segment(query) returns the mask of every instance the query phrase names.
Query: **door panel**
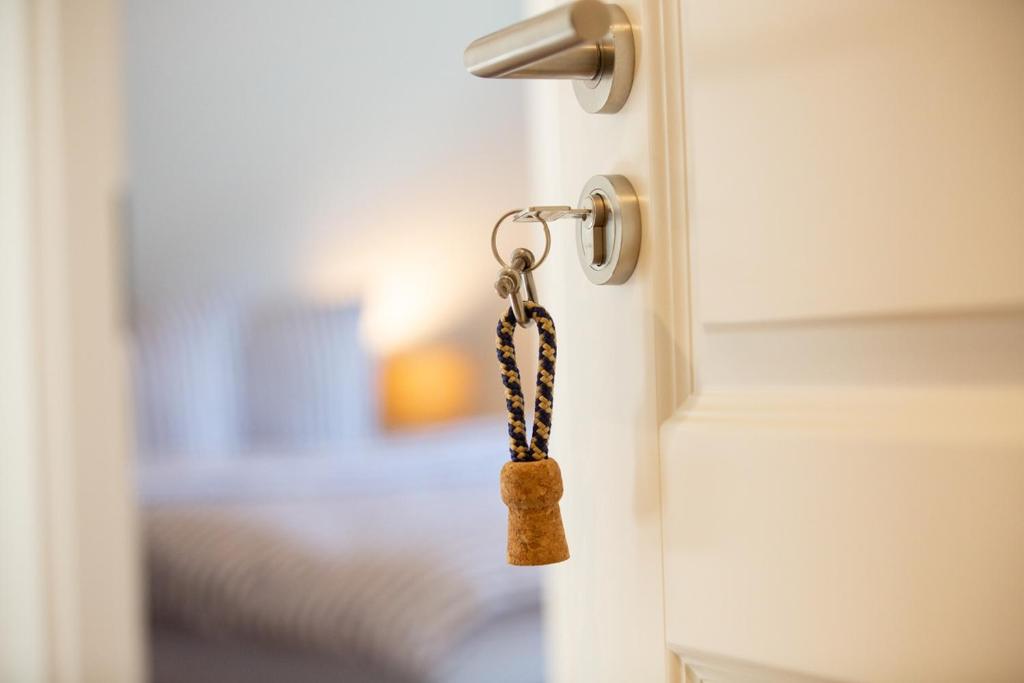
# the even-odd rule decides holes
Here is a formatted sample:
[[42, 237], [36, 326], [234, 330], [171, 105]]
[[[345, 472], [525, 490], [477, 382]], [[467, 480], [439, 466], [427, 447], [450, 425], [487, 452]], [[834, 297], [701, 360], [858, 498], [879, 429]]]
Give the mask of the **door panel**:
[[1019, 520], [1024, 519], [1024, 419], [1024, 393], [1018, 389], [942, 389], [715, 391], [702, 392], [664, 432], [667, 639], [684, 660], [709, 653], [828, 679], [856, 681], [1022, 680], [1024, 669], [1019, 649], [1024, 631], [1024, 558]]
[[1024, 4], [1001, 2], [749, 3], [685, 0], [682, 25], [692, 296], [694, 393], [663, 427], [661, 444], [667, 640], [692, 680], [994, 681], [1024, 679], [1024, 551], [1019, 541], [1024, 499], [1024, 195], [1024, 132]]
[[691, 213], [698, 295], [704, 322], [731, 322], [1024, 306], [1024, 191], [1024, 86], [1024, 4], [1017, 2], [829, 2], [790, 0], [784, 3], [697, 0], [684, 3], [684, 54]]

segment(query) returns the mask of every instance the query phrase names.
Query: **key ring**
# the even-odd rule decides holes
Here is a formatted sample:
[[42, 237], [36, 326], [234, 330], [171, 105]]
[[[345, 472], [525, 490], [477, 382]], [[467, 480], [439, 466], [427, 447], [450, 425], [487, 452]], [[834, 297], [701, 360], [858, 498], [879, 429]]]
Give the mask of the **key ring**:
[[[491, 241], [492, 254], [503, 268], [513, 268], [503, 260], [499, 253], [497, 245], [497, 236], [499, 229], [504, 221], [510, 217], [521, 213], [521, 209], [516, 209], [506, 213], [499, 219], [492, 230]], [[524, 269], [523, 272], [529, 272], [535, 269], [542, 264], [548, 255], [551, 245], [551, 236], [549, 227], [547, 221], [542, 217], [537, 215], [534, 220], [542, 225], [545, 237], [545, 248], [540, 258], [531, 266]]]

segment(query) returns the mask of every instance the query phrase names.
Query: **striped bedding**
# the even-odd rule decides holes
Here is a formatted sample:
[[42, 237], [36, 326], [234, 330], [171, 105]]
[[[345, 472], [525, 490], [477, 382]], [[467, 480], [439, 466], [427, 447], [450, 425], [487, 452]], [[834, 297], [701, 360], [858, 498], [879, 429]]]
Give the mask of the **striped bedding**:
[[493, 471], [491, 484], [382, 491], [374, 488], [333, 497], [319, 490], [305, 497], [290, 488], [290, 495], [273, 498], [154, 503], [146, 506], [144, 517], [151, 612], [156, 623], [171, 624], [206, 637], [272, 643], [320, 654], [378, 662], [412, 681], [439, 681], [447, 658], [466, 639], [493, 620], [539, 607], [539, 576], [536, 570], [506, 566], [504, 555], [505, 511], [497, 492], [497, 460], [475, 457], [475, 467]]

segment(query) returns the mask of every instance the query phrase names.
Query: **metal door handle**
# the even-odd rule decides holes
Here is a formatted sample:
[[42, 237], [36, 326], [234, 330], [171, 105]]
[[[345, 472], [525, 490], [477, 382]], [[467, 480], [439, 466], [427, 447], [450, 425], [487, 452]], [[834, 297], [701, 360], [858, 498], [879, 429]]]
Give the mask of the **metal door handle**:
[[593, 113], [615, 113], [626, 103], [632, 85], [635, 57], [632, 27], [624, 11], [617, 5], [606, 4], [597, 0], [576, 0], [473, 41], [464, 51], [464, 62], [470, 73], [483, 78], [517, 78], [572, 79], [577, 99], [586, 111]]

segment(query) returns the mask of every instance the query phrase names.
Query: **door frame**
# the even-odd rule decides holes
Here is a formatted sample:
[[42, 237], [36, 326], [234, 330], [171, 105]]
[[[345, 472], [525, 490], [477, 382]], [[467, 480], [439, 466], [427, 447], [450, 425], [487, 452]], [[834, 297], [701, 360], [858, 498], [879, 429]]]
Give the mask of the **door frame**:
[[117, 204], [122, 168], [118, 46], [120, 5], [114, 0], [0, 0], [0, 81], [7, 84], [0, 96], [0, 258], [0, 398], [0, 553], [5, 559], [0, 570], [0, 678], [5, 680], [118, 681], [144, 680], [140, 569], [130, 466], [126, 338], [120, 299]]

